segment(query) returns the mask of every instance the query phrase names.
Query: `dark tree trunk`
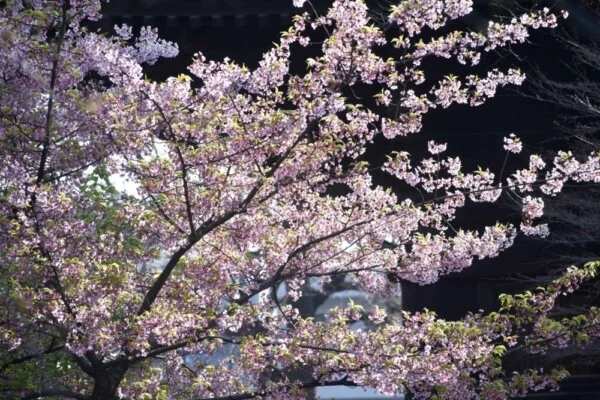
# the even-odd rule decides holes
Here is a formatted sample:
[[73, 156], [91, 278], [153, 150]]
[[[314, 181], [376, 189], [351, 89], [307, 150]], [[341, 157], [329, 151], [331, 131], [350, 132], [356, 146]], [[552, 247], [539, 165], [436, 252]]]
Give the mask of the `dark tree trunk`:
[[89, 400], [118, 400], [117, 390], [128, 368], [126, 365], [118, 365], [100, 372], [95, 377], [94, 390]]

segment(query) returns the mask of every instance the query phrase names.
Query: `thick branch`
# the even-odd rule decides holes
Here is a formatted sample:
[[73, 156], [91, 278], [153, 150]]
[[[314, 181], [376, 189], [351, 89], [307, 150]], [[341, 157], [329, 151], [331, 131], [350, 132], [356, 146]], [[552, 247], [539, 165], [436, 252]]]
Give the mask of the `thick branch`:
[[240, 213], [244, 211], [260, 191], [264, 185], [265, 179], [273, 176], [283, 163], [290, 155], [296, 146], [318, 127], [318, 120], [313, 120], [297, 138], [291, 146], [282, 154], [278, 158], [270, 169], [264, 174], [264, 178], [258, 182], [238, 206], [237, 209], [231, 210], [215, 220], [209, 220], [192, 233], [187, 244], [179, 248], [173, 255], [159, 276], [147, 292], [139, 309], [136, 315], [141, 315], [150, 309], [165, 284], [169, 278], [173, 270], [180, 260], [187, 252], [191, 248], [201, 239], [216, 228], [224, 224]]
[[36, 358], [62, 350], [64, 347], [63, 345], [55, 347], [51, 345], [48, 349], [42, 352], [28, 355], [20, 357], [4, 363], [0, 365], [0, 371], [3, 371], [10, 367], [10, 366], [15, 365], [36, 359]]
[[138, 356], [127, 359], [125, 358], [118, 359], [104, 363], [103, 366], [105, 369], [110, 368], [114, 366], [126, 364], [128, 365], [132, 365], [138, 362], [154, 357], [159, 356], [165, 353], [183, 348], [191, 342], [187, 341], [183, 341], [172, 345], [159, 347], [149, 352], [143, 356]]
[[164, 268], [161, 273], [144, 296], [144, 299], [137, 313], [138, 316], [150, 310], [152, 305], [158, 296], [162, 288], [167, 281], [171, 273], [180, 260], [197, 241], [190, 240], [187, 244], [179, 248], [172, 256], [167, 264]]
[[56, 54], [53, 60], [52, 65], [46, 115], [45, 128], [45, 133], [38, 171], [36, 180], [36, 184], [40, 184], [44, 179], [47, 161], [49, 155], [50, 141], [52, 126], [54, 121], [53, 114], [54, 96], [56, 87], [58, 71], [58, 66], [59, 62], [67, 26], [68, 25], [67, 16], [67, 12], [70, 3], [64, 0], [62, 10], [62, 20], [58, 37], [56, 49]]
[[[337, 380], [321, 382], [322, 381], [315, 380], [297, 385], [293, 386], [298, 388], [305, 389], [315, 388], [319, 387], [336, 386], [357, 387], [357, 384], [350, 380], [348, 376], [346, 376]], [[199, 399], [197, 400], [240, 400], [253, 399], [258, 397], [263, 398], [273, 393], [274, 391], [263, 390], [254, 392], [235, 395], [224, 396], [220, 397], [215, 397]]]
[[307, 251], [318, 244], [330, 239], [334, 238], [348, 231], [371, 222], [371, 220], [366, 220], [364, 221], [358, 222], [350, 226], [347, 226], [342, 229], [314, 239], [309, 241], [298, 247], [290, 253], [286, 260], [278, 269], [273, 276], [262, 283], [256, 290], [249, 294], [240, 297], [235, 303], [242, 304], [249, 300], [252, 296], [277, 284], [284, 277], [283, 272], [286, 266], [297, 256]]
[[43, 397], [64, 397], [71, 398], [79, 400], [86, 400], [87, 397], [79, 393], [67, 390], [59, 389], [46, 389], [38, 391], [27, 393], [21, 396], [19, 400], [30, 400], [37, 399]]

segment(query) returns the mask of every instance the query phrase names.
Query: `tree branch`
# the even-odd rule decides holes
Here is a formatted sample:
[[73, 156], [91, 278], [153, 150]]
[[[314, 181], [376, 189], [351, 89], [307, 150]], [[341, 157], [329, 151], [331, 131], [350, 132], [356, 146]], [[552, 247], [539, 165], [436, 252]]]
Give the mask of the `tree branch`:
[[46, 351], [41, 352], [20, 357], [10, 361], [4, 363], [0, 365], [0, 371], [4, 371], [11, 366], [32, 360], [42, 356], [56, 352], [61, 350], [65, 348], [64, 345], [53, 347], [53, 342]]
[[289, 263], [292, 260], [298, 255], [308, 250], [314, 246], [324, 241], [331, 239], [340, 235], [359, 226], [362, 226], [372, 221], [370, 220], [364, 220], [356, 223], [352, 225], [331, 233], [314, 239], [303, 244], [290, 253], [286, 260], [278, 269], [273, 276], [265, 281], [255, 290], [251, 293], [241, 297], [235, 302], [239, 304], [243, 304], [256, 294], [277, 284], [282, 277], [283, 272], [285, 268]]
[[[319, 387], [336, 386], [357, 387], [358, 385], [349, 379], [347, 375], [342, 378], [337, 380], [322, 382], [318, 380], [314, 380], [310, 382], [301, 383], [300, 385], [293, 386], [291, 385], [286, 388], [290, 388], [294, 387], [304, 389], [316, 388]], [[263, 398], [275, 392], [272, 390], [263, 390], [254, 392], [235, 395], [197, 399], [198, 400], [245, 400], [259, 397]]]
[[226, 213], [215, 220], [208, 220], [197, 229], [190, 237], [188, 243], [178, 249], [173, 255], [159, 276], [144, 296], [144, 299], [137, 313], [138, 316], [150, 310], [151, 307], [179, 261], [187, 252], [191, 248], [201, 239], [213, 230], [227, 222], [235, 216], [245, 210], [262, 188], [266, 179], [272, 177], [275, 173], [289, 156], [297, 145], [315, 129], [318, 127], [318, 120], [313, 120], [296, 139], [292, 145], [282, 154], [278, 158], [270, 169], [264, 175], [265, 179], [260, 180], [248, 194], [239, 204], [237, 208]]
[[[191, 209], [191, 205], [188, 184], [188, 178], [187, 174], [188, 168], [183, 157], [180, 147], [176, 145], [175, 150], [181, 166], [182, 177], [182, 181], [184, 192], [184, 201], [186, 209], [186, 212], [191, 234], [193, 235], [196, 230], [193, 218], [193, 214]], [[175, 140], [177, 136], [176, 136], [170, 121], [167, 117], [159, 103], [150, 97], [147, 93], [142, 91], [146, 98], [152, 102], [157, 109], [168, 129], [171, 138]]]
[[80, 400], [87, 400], [87, 397], [79, 393], [67, 390], [59, 389], [46, 389], [38, 391], [26, 393], [20, 397], [20, 400], [32, 400], [37, 399], [41, 397], [65, 397]]
[[62, 21], [58, 37], [56, 49], [56, 54], [53, 60], [52, 65], [46, 115], [45, 128], [44, 126], [45, 133], [40, 161], [37, 174], [36, 185], [39, 185], [44, 179], [47, 161], [49, 155], [50, 141], [52, 126], [54, 121], [53, 114], [54, 97], [58, 75], [58, 66], [67, 26], [67, 11], [70, 6], [70, 2], [64, 1], [62, 9]]

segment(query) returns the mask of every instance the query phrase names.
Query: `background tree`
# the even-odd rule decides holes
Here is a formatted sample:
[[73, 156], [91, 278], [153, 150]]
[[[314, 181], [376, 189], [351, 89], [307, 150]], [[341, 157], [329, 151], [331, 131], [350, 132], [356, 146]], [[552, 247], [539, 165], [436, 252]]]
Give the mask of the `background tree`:
[[[526, 235], [546, 235], [547, 226], [534, 222], [542, 216], [542, 195], [556, 195], [568, 181], [596, 182], [600, 179], [598, 154], [579, 160], [562, 151], [548, 164], [533, 154], [527, 168], [497, 177], [489, 170], [463, 171], [458, 157], [446, 157], [447, 144], [426, 143], [431, 156], [415, 163], [407, 152], [392, 152], [384, 165], [370, 166], [360, 158], [377, 135], [390, 139], [420, 132], [423, 114], [456, 103], [477, 106], [496, 93], [497, 87], [521, 83], [525, 77], [515, 69], [429, 80], [419, 66], [424, 58], [454, 58], [464, 65], [477, 65], [482, 55], [503, 45], [525, 41], [529, 28], [554, 27], [557, 18], [547, 10], [535, 11], [507, 23], [491, 23], [486, 33], [450, 31], [435, 39], [426, 36], [471, 11], [471, 1], [402, 2], [389, 10], [387, 33], [372, 24], [364, 1], [335, 1], [324, 17], [301, 13], [253, 71], [230, 61], [208, 61], [199, 53], [186, 74], [157, 83], [144, 78], [141, 64], [176, 55], [177, 48], [146, 27], [135, 38], [129, 26], [116, 27], [114, 37], [86, 31], [83, 21], [100, 17], [98, 0], [63, 0], [59, 1], [4, 1], [0, 13], [0, 69], [1, 249], [0, 395], [9, 398], [51, 397], [102, 400], [118, 398], [189, 398], [193, 399], [304, 398], [306, 389], [330, 385], [370, 386], [385, 394], [409, 390], [416, 398], [502, 398], [553, 385], [566, 374], [560, 370], [504, 376], [501, 354], [517, 345], [540, 352], [574, 342], [583, 345], [598, 336], [599, 309], [591, 308], [586, 314], [557, 321], [548, 316], [559, 295], [569, 293], [596, 274], [597, 264], [571, 270], [544, 290], [503, 298], [500, 313], [469, 315], [459, 322], [438, 321], [432, 312], [405, 315], [401, 324], [376, 307], [367, 314], [356, 304], [329, 312], [323, 322], [301, 317], [291, 303], [300, 298], [302, 284], [311, 277], [325, 283], [334, 275], [347, 274], [370, 293], [390, 293], [390, 276], [426, 284], [470, 266], [475, 259], [494, 257], [514, 243], [518, 227], [501, 223], [470, 231], [453, 226], [456, 211], [471, 202], [495, 202], [505, 189], [522, 195], [524, 220], [518, 229]], [[406, 199], [372, 183], [371, 168], [378, 168], [423, 194], [421, 200]], [[305, 73], [290, 72], [291, 51], [323, 35], [320, 57], [307, 59]], [[376, 328], [354, 332], [348, 323], [367, 317]], [[519, 153], [523, 144], [513, 136], [504, 139], [505, 151]], [[285, 282], [290, 302], [283, 305], [275, 292]], [[143, 267], [160, 256], [163, 263], [153, 273]], [[313, 375], [298, 382], [294, 371], [309, 369]], [[334, 198], [327, 190], [334, 184], [346, 190]], [[110, 182], [116, 177], [125, 183], [119, 191]], [[397, 111], [391, 119], [386, 110], [393, 101]]]
[[[596, 41], [577, 38], [573, 32], [562, 30], [557, 33], [560, 42], [567, 52], [562, 61], [570, 76], [569, 80], [561, 80], [544, 73], [540, 68], [536, 68], [523, 93], [536, 99], [554, 105], [556, 112], [556, 123], [559, 133], [546, 139], [546, 144], [554, 147], [568, 145], [575, 154], [586, 154], [600, 149], [600, 142], [598, 138], [600, 130], [600, 84], [598, 80], [600, 68], [600, 47]], [[596, 199], [599, 193], [599, 186], [593, 183], [588, 185], [572, 185], [572, 195], [554, 199], [548, 203], [547, 216], [560, 227], [551, 236], [551, 243], [555, 244], [563, 256], [560, 260], [583, 262], [596, 258], [599, 250], [597, 246], [600, 236], [597, 222], [600, 215]], [[570, 250], [565, 254], [565, 248]]]
[[[557, 40], [558, 67], [551, 72], [546, 70], [540, 65], [533, 65], [529, 67], [527, 84], [517, 90], [519, 94], [547, 104], [556, 127], [554, 134], [547, 134], [540, 146], [546, 154], [550, 154], [552, 148], [569, 147], [574, 154], [581, 155], [599, 151], [600, 113], [600, 47], [595, 35], [600, 32], [600, 15], [597, 3], [584, 1], [580, 3], [567, 4], [563, 2], [562, 6], [569, 6], [575, 15], [569, 18], [576, 20], [568, 26], [561, 26], [551, 33]], [[528, 285], [544, 285], [564, 271], [564, 265], [583, 263], [597, 259], [600, 253], [600, 210], [597, 199], [600, 195], [600, 186], [596, 183], [568, 185], [565, 195], [546, 201], [545, 214], [551, 228], [550, 236], [539, 240], [545, 245], [542, 257], [537, 260], [538, 268], [528, 276], [517, 275], [515, 280]], [[584, 370], [598, 365], [598, 346], [590, 346], [584, 350], [576, 346], [544, 356], [546, 363], [555, 363], [559, 361], [564, 365], [571, 365]], [[600, 288], [597, 281], [586, 286], [576, 298], [563, 302], [555, 311], [557, 315], [574, 315], [598, 303]]]

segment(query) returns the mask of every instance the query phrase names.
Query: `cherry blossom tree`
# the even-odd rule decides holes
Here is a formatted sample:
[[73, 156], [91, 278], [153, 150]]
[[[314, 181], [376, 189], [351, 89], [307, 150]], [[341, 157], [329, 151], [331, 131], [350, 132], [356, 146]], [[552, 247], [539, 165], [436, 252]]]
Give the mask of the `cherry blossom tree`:
[[[578, 160], [570, 152], [561, 152], [551, 161], [531, 154], [529, 168], [496, 174], [488, 169], [464, 172], [450, 145], [428, 142], [429, 157], [415, 161], [407, 152], [392, 152], [384, 166], [369, 166], [361, 157], [378, 134], [390, 139], [418, 133], [425, 113], [456, 104], [480, 105], [502, 86], [521, 83], [525, 76], [515, 69], [431, 80], [419, 66], [424, 58], [450, 58], [467, 65], [477, 65], [482, 55], [501, 46], [525, 41], [530, 29], [554, 27], [558, 18], [547, 10], [534, 11], [506, 23], [490, 23], [486, 33], [447, 31], [432, 39], [419, 40], [422, 32], [434, 32], [471, 11], [471, 0], [402, 1], [389, 9], [385, 32], [372, 23], [363, 0], [337, 0], [323, 17], [300, 9], [291, 26], [253, 70], [229, 61], [209, 61], [199, 53], [189, 67], [189, 74], [155, 82], [144, 78], [142, 66], [176, 54], [177, 46], [163, 40], [149, 27], [134, 37], [131, 27], [117, 26], [114, 37], [86, 30], [85, 21], [99, 18], [99, 0], [10, 0], [0, 3], [0, 188], [0, 277], [0, 398], [148, 399], [301, 399], [311, 387], [339, 385], [372, 387], [382, 393], [410, 392], [415, 398], [497, 399], [553, 386], [566, 374], [562, 370], [504, 373], [502, 354], [518, 347], [540, 352], [572, 343], [584, 344], [598, 336], [599, 312], [595, 307], [584, 315], [555, 321], [550, 313], [558, 296], [572, 291], [595, 275], [597, 264], [571, 270], [544, 289], [504, 298], [498, 313], [467, 315], [462, 321], [446, 322], [427, 311], [394, 319], [378, 308], [366, 315], [358, 304], [331, 311], [323, 322], [301, 317], [292, 305], [306, 280], [322, 282], [345, 273], [369, 292], [393, 295], [389, 275], [424, 284], [471, 266], [474, 260], [497, 256], [520, 235], [545, 235], [542, 195], [556, 196], [567, 181], [600, 182], [600, 160], [597, 153]], [[473, 202], [494, 202], [507, 190], [523, 199], [523, 222], [518, 228], [506, 222], [469, 231], [455, 226], [455, 212]], [[423, 201], [408, 200], [372, 183], [372, 168], [381, 168], [392, 177], [423, 192]], [[309, 45], [313, 36], [326, 35], [317, 58], [307, 59], [305, 73], [290, 72], [290, 55], [295, 48]], [[351, 330], [348, 323], [366, 317], [376, 326], [371, 330]], [[509, 153], [522, 151], [518, 137], [506, 137], [503, 149]], [[373, 103], [354, 96], [354, 89], [373, 93]], [[382, 111], [392, 102], [399, 104], [394, 119]], [[346, 188], [344, 195], [329, 195], [332, 184]], [[282, 284], [287, 286], [287, 302], [275, 293]], [[311, 371], [306, 379], [293, 378], [299, 368]], [[111, 183], [117, 177], [126, 184], [121, 191]], [[294, 5], [311, 9], [305, 1], [295, 0]], [[155, 271], [145, 267], [161, 259]]]

